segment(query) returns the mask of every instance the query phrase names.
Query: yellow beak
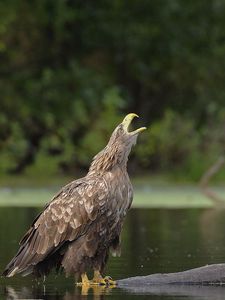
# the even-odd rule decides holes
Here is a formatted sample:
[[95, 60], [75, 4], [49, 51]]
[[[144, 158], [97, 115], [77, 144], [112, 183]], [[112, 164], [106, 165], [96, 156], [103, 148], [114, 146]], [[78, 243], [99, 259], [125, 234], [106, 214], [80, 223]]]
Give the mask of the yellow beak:
[[[128, 132], [128, 128], [132, 121], [135, 117], [139, 117], [138, 115], [134, 113], [131, 113], [127, 115], [124, 119], [122, 123], [125, 130]], [[139, 133], [147, 129], [146, 127], [142, 127], [134, 131], [128, 133], [134, 134]]]

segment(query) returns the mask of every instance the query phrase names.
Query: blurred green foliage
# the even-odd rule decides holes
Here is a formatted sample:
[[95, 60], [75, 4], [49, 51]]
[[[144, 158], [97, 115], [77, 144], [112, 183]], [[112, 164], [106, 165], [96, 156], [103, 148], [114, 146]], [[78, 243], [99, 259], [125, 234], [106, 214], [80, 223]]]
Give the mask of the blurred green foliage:
[[40, 0], [9, 1], [0, 4], [0, 172], [20, 174], [39, 167], [43, 173], [50, 171], [68, 173], [88, 169], [91, 157], [105, 145], [112, 130], [125, 114], [132, 111], [141, 115], [143, 124], [149, 125], [150, 130], [143, 134], [132, 158], [132, 170], [176, 174], [197, 181], [204, 170], [224, 151], [225, 127], [225, 87], [224, 82], [225, 56], [225, 2], [221, 0], [212, 1], [160, 0], [147, 1], [127, 0], [104, 1]]

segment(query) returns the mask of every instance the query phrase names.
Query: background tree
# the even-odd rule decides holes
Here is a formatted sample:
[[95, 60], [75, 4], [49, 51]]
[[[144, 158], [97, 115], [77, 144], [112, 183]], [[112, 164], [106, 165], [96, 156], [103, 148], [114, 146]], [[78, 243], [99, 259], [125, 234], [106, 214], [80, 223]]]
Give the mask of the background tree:
[[138, 147], [132, 161], [133, 170], [150, 170], [168, 172], [172, 169], [192, 179], [198, 179], [201, 173], [224, 149], [225, 109], [225, 88], [224, 84], [225, 56], [225, 2], [221, 0], [214, 1], [156, 0], [151, 1], [123, 0], [94, 2], [90, 0], [85, 1], [59, 0], [10, 1], [0, 3], [0, 89], [1, 93], [0, 108], [0, 172], [21, 173], [39, 165], [43, 167], [52, 163], [55, 171], [67, 173], [85, 169], [89, 165], [90, 157], [103, 147], [112, 129], [125, 113], [133, 111], [141, 115], [145, 124], [150, 124], [151, 130], [147, 133]]

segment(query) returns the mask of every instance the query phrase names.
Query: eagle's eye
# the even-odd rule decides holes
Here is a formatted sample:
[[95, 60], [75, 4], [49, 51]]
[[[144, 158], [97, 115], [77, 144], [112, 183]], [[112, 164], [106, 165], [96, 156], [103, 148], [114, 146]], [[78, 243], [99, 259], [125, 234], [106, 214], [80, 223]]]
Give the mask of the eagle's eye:
[[124, 131], [123, 127], [120, 125], [118, 128], [117, 133], [118, 135], [122, 135]]

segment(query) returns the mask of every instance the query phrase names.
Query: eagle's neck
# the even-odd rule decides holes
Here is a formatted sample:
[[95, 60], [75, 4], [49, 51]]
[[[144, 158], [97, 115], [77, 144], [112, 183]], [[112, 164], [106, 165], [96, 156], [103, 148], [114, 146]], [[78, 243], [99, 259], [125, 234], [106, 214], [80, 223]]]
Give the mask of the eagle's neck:
[[99, 173], [97, 174], [112, 170], [119, 167], [122, 171], [126, 172], [127, 168], [127, 164], [128, 158], [130, 151], [130, 149], [125, 149], [127, 150], [121, 149], [121, 146], [116, 144], [112, 145], [108, 144], [105, 148], [94, 157], [90, 167], [89, 170], [88, 174]]

